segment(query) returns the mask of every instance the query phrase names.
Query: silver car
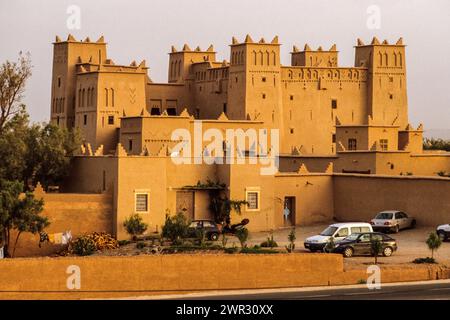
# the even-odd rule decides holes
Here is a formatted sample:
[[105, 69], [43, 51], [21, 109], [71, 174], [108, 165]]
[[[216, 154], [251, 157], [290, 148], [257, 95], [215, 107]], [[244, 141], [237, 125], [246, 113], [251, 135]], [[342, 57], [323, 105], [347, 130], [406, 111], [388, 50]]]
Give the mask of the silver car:
[[394, 210], [386, 210], [388, 211], [383, 211], [377, 214], [375, 218], [370, 221], [372, 226], [373, 230], [382, 231], [392, 231], [396, 233], [403, 229], [410, 228], [414, 228], [416, 225], [416, 220], [412, 217], [408, 216], [405, 212]]

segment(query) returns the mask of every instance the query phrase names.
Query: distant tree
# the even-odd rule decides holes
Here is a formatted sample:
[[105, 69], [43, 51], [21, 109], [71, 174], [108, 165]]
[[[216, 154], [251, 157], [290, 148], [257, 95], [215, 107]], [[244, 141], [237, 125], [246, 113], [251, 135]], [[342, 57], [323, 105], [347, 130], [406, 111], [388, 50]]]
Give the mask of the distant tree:
[[434, 251], [439, 249], [440, 245], [441, 247], [442, 242], [440, 238], [436, 233], [437, 232], [431, 232], [429, 235], [428, 239], [426, 241], [428, 247], [431, 251], [432, 255], [431, 258], [434, 259]]
[[439, 150], [450, 151], [450, 140], [439, 139], [431, 138], [425, 138], [423, 142], [423, 148], [426, 150]]
[[[6, 256], [14, 256], [17, 243], [22, 233], [27, 232], [34, 234], [42, 232], [49, 224], [48, 218], [39, 215], [43, 209], [44, 201], [35, 199], [33, 194], [28, 192], [21, 196], [23, 189], [23, 184], [18, 181], [12, 181], [0, 180], [0, 237], [5, 250]], [[10, 253], [11, 245], [11, 234], [14, 229], [17, 233], [13, 246], [12, 254]]]
[[32, 68], [29, 54], [23, 55], [20, 53], [17, 62], [5, 61], [0, 67], [0, 134], [1, 134], [7, 122], [17, 114], [24, 110], [24, 106], [21, 102], [23, 98], [26, 82], [32, 74], [31, 69]]
[[23, 181], [24, 185], [28, 189], [40, 181], [44, 187], [57, 184], [63, 180], [69, 173], [70, 158], [81, 143], [81, 137], [78, 131], [61, 128], [52, 124], [29, 124], [29, 117], [25, 110], [14, 115], [5, 125], [3, 130], [0, 134], [0, 157], [2, 161], [0, 168], [0, 178], [12, 181], [17, 180]]

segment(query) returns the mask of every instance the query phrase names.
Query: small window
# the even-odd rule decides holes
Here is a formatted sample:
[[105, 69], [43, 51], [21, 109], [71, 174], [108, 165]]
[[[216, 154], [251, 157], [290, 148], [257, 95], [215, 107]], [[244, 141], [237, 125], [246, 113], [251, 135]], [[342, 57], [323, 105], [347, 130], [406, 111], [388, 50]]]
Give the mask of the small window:
[[132, 151], [133, 147], [133, 140], [131, 139], [129, 139], [128, 143], [128, 147], [129, 151]]
[[348, 139], [348, 150], [355, 151], [353, 150], [357, 150], [357, 140], [353, 138], [349, 138], [351, 139]]
[[266, 77], [262, 77], [262, 82], [266, 82]]
[[58, 77], [58, 88], [61, 87], [61, 77]]
[[86, 113], [83, 117], [83, 124], [86, 125], [87, 125], [87, 117]]
[[360, 239], [361, 242], [370, 242], [371, 234], [369, 233], [367, 234], [362, 234], [359, 239]]
[[154, 115], [159, 115], [161, 114], [160, 109], [161, 108], [157, 108], [153, 107], [152, 109], [151, 107], [151, 113], [149, 114]]
[[293, 134], [294, 132], [294, 128], [290, 128], [290, 133]]
[[387, 151], [388, 147], [388, 140], [386, 139], [380, 139], [379, 144], [380, 142], [380, 147], [382, 151]]
[[332, 143], [336, 143], [336, 134], [332, 134]]
[[247, 191], [246, 196], [247, 206], [247, 210], [259, 210], [259, 191]]
[[341, 229], [340, 229], [335, 236], [336, 237], [347, 237], [348, 235], [348, 228], [346, 227]]
[[358, 233], [362, 232], [361, 231], [361, 228], [359, 227], [352, 227], [351, 230], [351, 234]]
[[135, 210], [136, 212], [147, 213], [148, 211], [148, 193], [136, 193], [135, 196]]
[[266, 94], [262, 94], [262, 99], [265, 99], [266, 98]]
[[114, 116], [108, 116], [108, 125], [114, 125]]
[[294, 100], [294, 96], [292, 95], [290, 95], [290, 99], [291, 101]]
[[390, 83], [394, 82], [394, 78], [393, 77], [389, 77], [389, 82], [392, 82]]
[[167, 114], [170, 116], [176, 116], [176, 108], [167, 108]]
[[223, 111], [226, 115], [227, 111], [227, 103], [223, 103]]
[[389, 94], [389, 97], [392, 101], [393, 98], [393, 94]]
[[331, 102], [331, 106], [333, 109], [337, 109], [337, 100], [336, 99], [332, 99]]

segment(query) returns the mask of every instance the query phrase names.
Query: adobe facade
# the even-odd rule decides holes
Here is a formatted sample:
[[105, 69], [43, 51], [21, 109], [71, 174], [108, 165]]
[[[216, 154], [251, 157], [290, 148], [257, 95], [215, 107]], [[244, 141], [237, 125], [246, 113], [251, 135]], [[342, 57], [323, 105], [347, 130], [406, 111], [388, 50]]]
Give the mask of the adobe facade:
[[[293, 47], [290, 67], [280, 64], [280, 44], [278, 39], [254, 41], [249, 35], [241, 42], [233, 38], [230, 47], [230, 61], [217, 61], [213, 45], [205, 50], [184, 45], [181, 49], [172, 48], [169, 54], [168, 83], [156, 83], [151, 80], [145, 61], [118, 66], [108, 57], [105, 39], [78, 41], [71, 34], [64, 42], [57, 36], [54, 46], [51, 115], [51, 121], [63, 127], [80, 129], [85, 141], [78, 156], [73, 161], [71, 176], [64, 184], [63, 190], [73, 192], [113, 192], [114, 232], [120, 239], [126, 237], [122, 224], [124, 219], [142, 206], [144, 215], [152, 230], [160, 230], [166, 212], [174, 213], [181, 210], [191, 218], [209, 217], [208, 191], [192, 188], [199, 182], [210, 180], [224, 182], [227, 187], [224, 191], [231, 199], [257, 199], [256, 208], [244, 208], [245, 216], [251, 219], [251, 229], [258, 230], [330, 220], [334, 215], [333, 173], [379, 174], [400, 176], [419, 175], [435, 176], [440, 172], [450, 172], [450, 153], [425, 153], [422, 148], [423, 126], [413, 127], [408, 120], [407, 85], [405, 47], [401, 38], [393, 44], [374, 38], [368, 45], [358, 39], [355, 49], [355, 64], [350, 67], [339, 67], [337, 47], [333, 45], [329, 50]], [[195, 163], [195, 152], [189, 155], [193, 161], [176, 164], [172, 158], [174, 148], [183, 138], [173, 140], [172, 133], [181, 128], [194, 137], [200, 127], [200, 136], [204, 138], [209, 128], [224, 134], [229, 129], [246, 131], [252, 129], [264, 132], [279, 129], [277, 137], [269, 135], [265, 153], [273, 153], [273, 143], [279, 142], [279, 166], [274, 175], [261, 175], [263, 146], [258, 145], [256, 155], [248, 155], [252, 145], [248, 140], [243, 150], [230, 149], [245, 154], [245, 163]], [[203, 154], [210, 153], [210, 140], [201, 138], [198, 146]], [[292, 214], [287, 220], [280, 213], [287, 207]], [[305, 188], [304, 193], [298, 194], [299, 185]]]

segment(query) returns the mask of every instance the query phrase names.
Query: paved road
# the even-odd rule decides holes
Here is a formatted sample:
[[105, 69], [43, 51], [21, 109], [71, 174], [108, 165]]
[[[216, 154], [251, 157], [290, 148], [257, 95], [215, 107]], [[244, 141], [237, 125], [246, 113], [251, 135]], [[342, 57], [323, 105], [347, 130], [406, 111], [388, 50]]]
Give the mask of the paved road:
[[310, 290], [298, 289], [298, 291], [284, 291], [281, 289], [277, 292], [275, 291], [259, 293], [254, 291], [250, 293], [246, 294], [210, 295], [201, 297], [186, 297], [186, 299], [201, 300], [262, 300], [266, 299], [281, 300], [377, 300], [382, 299], [393, 300], [397, 299], [418, 300], [433, 299], [446, 300], [450, 300], [450, 281], [436, 282], [432, 283], [385, 285], [379, 290], [370, 290], [366, 287], [352, 288], [341, 288]]

